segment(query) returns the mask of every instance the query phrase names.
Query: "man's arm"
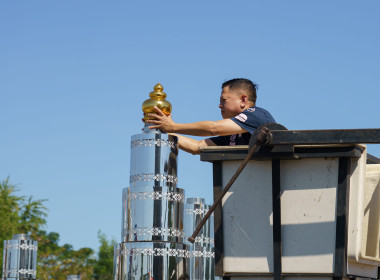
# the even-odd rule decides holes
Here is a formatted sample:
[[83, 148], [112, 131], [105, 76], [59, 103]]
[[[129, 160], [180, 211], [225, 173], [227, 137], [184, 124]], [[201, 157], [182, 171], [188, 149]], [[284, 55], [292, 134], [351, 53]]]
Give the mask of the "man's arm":
[[198, 141], [194, 139], [180, 135], [176, 134], [171, 134], [178, 137], [178, 145], [180, 149], [195, 155], [196, 154], [200, 154], [200, 148], [210, 146], [215, 146], [215, 143], [209, 139], [206, 139]]
[[148, 127], [151, 129], [158, 129], [165, 132], [170, 133], [176, 133], [188, 135], [201, 136], [220, 136], [236, 134], [248, 132], [242, 128], [230, 119], [226, 119], [215, 121], [204, 121], [192, 123], [176, 123], [172, 120], [171, 115], [167, 116], [158, 108], [154, 107], [156, 114], [149, 114], [149, 117], [153, 117], [154, 119], [145, 121], [153, 125]]

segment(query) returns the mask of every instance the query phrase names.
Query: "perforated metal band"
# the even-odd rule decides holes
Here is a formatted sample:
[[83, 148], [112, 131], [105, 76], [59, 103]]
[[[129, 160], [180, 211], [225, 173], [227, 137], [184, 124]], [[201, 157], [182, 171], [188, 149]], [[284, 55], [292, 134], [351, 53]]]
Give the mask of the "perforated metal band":
[[132, 183], [138, 181], [166, 181], [170, 183], [178, 183], [178, 179], [177, 177], [172, 175], [158, 174], [138, 174], [130, 176], [130, 183]]
[[30, 249], [28, 250], [37, 251], [39, 246], [31, 244], [29, 245], [25, 243], [21, 244], [15, 243], [5, 243], [4, 245], [4, 249], [21, 249], [25, 250]]
[[135, 256], [139, 255], [152, 256], [170, 256], [186, 258], [196, 257], [200, 258], [214, 258], [215, 256], [214, 252], [205, 251], [190, 251], [182, 249], [157, 248], [151, 249], [153, 248], [131, 248], [133, 249], [123, 248], [125, 249], [120, 252], [126, 255], [130, 255]]
[[173, 148], [175, 147], [175, 143], [173, 141], [169, 141], [161, 139], [140, 139], [142, 140], [137, 140], [131, 141], [131, 148], [143, 146], [167, 146], [171, 148]]
[[195, 214], [197, 215], [206, 214], [208, 211], [208, 209], [194, 209], [186, 208], [185, 210], [185, 214], [191, 215]]
[[172, 192], [139, 192], [135, 193], [129, 193], [128, 195], [128, 199], [133, 200], [144, 200], [148, 199], [159, 200], [165, 200], [183, 202], [185, 201], [185, 197], [183, 194]]
[[5, 269], [3, 272], [4, 275], [11, 274], [29, 274], [35, 276], [36, 276], [36, 270], [26, 269], [22, 269], [16, 270], [18, 269], [9, 270]]
[[131, 249], [125, 248], [124, 247], [123, 254], [127, 255], [138, 256], [136, 255], [156, 256], [171, 256], [178, 257], [187, 258], [190, 256], [190, 252], [187, 250], [180, 249], [158, 248], [153, 248], [155, 249], [149, 248], [133, 248]]
[[213, 252], [207, 251], [203, 252], [205, 251], [191, 251], [190, 253], [190, 257], [206, 257], [213, 258], [215, 257], [215, 253]]
[[[209, 237], [206, 237], [202, 235], [201, 236], [197, 236], [195, 239], [195, 243], [201, 243], [214, 244], [214, 239]], [[187, 240], [189, 237], [190, 236], [186, 236], [185, 239]]]
[[139, 228], [135, 229], [131, 229], [127, 231], [127, 236], [128, 234], [131, 238], [132, 237], [136, 235], [141, 236], [147, 235], [158, 236], [167, 236], [180, 237], [184, 237], [184, 231], [176, 229], [162, 228]]

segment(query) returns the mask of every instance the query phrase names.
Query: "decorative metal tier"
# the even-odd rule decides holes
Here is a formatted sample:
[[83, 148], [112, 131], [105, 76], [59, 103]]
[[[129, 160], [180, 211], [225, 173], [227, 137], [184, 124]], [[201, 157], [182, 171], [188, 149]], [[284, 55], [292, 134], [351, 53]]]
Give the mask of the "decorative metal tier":
[[178, 153], [177, 142], [177, 137], [155, 131], [151, 131], [149, 132], [132, 136], [131, 149], [130, 172], [130, 187], [167, 187], [171, 189], [176, 188], [178, 182], [177, 171], [177, 157]]
[[168, 187], [162, 187], [146, 186], [148, 187], [125, 188], [123, 191], [122, 232], [122, 242], [154, 241], [183, 242], [184, 233], [183, 228], [183, 211], [185, 197], [183, 189], [175, 188], [171, 192]]
[[2, 278], [3, 280], [10, 279], [36, 279], [37, 255], [38, 246], [38, 242], [31, 239], [28, 235], [24, 234], [14, 234], [12, 240], [4, 240], [4, 246], [3, 263]]
[[[213, 214], [208, 220], [196, 238], [194, 244], [187, 242], [190, 252], [189, 256], [190, 274], [190, 280], [209, 280], [220, 279], [215, 277], [214, 266], [215, 261], [214, 258], [214, 227]], [[209, 209], [210, 205], [205, 204], [205, 200], [202, 198], [188, 198], [186, 204], [185, 203], [184, 222], [185, 240], [192, 235], [197, 226]]]
[[182, 243], [158, 242], [126, 242], [121, 244], [117, 247], [115, 247], [115, 252], [117, 256], [117, 266], [113, 269], [119, 271], [113, 279], [130, 279], [135, 280], [150, 279], [168, 279], [172, 280], [189, 279], [188, 274], [188, 268], [189, 252], [186, 245]]

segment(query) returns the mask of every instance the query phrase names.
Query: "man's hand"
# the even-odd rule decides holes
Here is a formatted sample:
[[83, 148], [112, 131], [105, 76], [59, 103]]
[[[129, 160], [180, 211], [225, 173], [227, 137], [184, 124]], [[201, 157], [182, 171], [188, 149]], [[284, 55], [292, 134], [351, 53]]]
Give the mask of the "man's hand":
[[152, 117], [154, 119], [146, 120], [147, 123], [154, 124], [151, 126], [149, 126], [149, 129], [158, 129], [164, 132], [175, 132], [174, 130], [175, 122], [171, 119], [171, 114], [168, 116], [163, 113], [158, 107], [154, 106], [154, 111], [157, 113], [153, 114], [148, 114], [148, 117]]

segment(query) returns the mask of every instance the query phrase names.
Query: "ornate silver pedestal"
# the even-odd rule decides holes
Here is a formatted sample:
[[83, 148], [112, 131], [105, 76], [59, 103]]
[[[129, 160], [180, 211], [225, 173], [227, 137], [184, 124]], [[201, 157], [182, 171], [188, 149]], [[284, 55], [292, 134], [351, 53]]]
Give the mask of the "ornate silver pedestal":
[[210, 208], [210, 206], [205, 204], [205, 200], [202, 198], [188, 198], [185, 207], [184, 225], [186, 240], [190, 250], [190, 280], [215, 280], [214, 267], [214, 233], [214, 227], [213, 214], [208, 220], [196, 238], [194, 244], [187, 242], [187, 238], [191, 236], [199, 223]]
[[79, 275], [67, 275], [66, 280], [81, 280], [81, 276]]
[[189, 253], [184, 240], [183, 218], [184, 212], [184, 190], [177, 187], [178, 180], [177, 175], [177, 137], [150, 130], [145, 127], [145, 133], [132, 136], [131, 147], [130, 182], [130, 187], [123, 190], [122, 209], [122, 243], [115, 246], [114, 271], [114, 279], [125, 280], [155, 279], [160, 280], [173, 279], [188, 279], [188, 269]]
[[2, 275], [3, 280], [10, 279], [36, 279], [37, 254], [38, 246], [38, 242], [31, 239], [28, 235], [24, 234], [17, 234], [13, 236], [13, 240], [5, 240], [4, 243], [3, 266]]

